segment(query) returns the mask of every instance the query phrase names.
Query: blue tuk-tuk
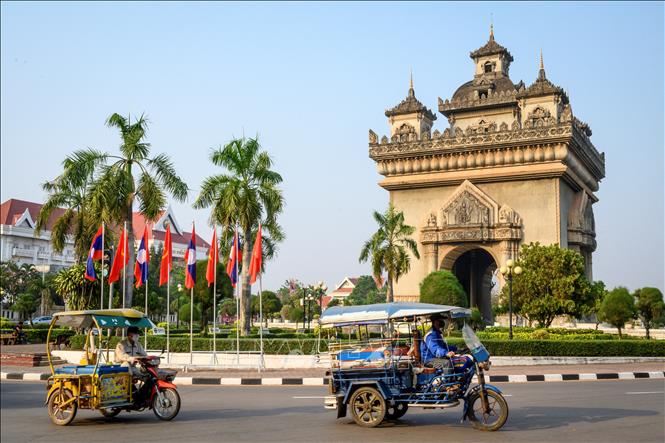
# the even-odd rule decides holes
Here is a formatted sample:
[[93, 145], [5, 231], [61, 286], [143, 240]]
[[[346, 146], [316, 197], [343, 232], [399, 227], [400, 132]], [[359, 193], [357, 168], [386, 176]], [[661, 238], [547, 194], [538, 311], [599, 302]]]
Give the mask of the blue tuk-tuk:
[[425, 366], [420, 358], [420, 345], [429, 325], [430, 315], [441, 315], [449, 321], [470, 317], [470, 309], [432, 304], [395, 302], [382, 304], [330, 308], [323, 312], [319, 320], [322, 331], [332, 336], [329, 346], [331, 361], [329, 392], [325, 402], [326, 408], [336, 410], [338, 418], [345, 417], [349, 408], [355, 422], [364, 427], [374, 427], [386, 420], [394, 420], [403, 416], [410, 407], [446, 409], [457, 406], [463, 401], [462, 420], [468, 419], [477, 430], [496, 431], [504, 425], [508, 416], [508, 405], [499, 388], [486, 383], [484, 374], [490, 367], [489, 354], [470, 327], [464, 323], [462, 331], [468, 354], [453, 357], [449, 368], [441, 369]]

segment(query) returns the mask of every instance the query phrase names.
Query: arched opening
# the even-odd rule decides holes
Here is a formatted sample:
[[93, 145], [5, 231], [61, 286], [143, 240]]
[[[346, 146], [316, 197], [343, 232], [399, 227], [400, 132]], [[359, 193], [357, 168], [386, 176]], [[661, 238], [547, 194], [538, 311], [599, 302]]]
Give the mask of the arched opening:
[[478, 307], [483, 319], [486, 323], [493, 323], [492, 304], [491, 296], [492, 290], [496, 283], [494, 276], [494, 272], [497, 268], [497, 264], [491, 254], [482, 248], [474, 248], [464, 252], [456, 258], [451, 268], [451, 270], [456, 276], [464, 288], [469, 300], [469, 307]]

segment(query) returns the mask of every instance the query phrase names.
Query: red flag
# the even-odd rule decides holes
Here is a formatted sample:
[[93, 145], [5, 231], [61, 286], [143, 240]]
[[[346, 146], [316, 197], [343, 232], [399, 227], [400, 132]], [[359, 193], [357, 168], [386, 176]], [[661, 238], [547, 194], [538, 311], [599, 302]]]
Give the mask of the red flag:
[[257, 275], [261, 273], [262, 259], [262, 229], [260, 223], [258, 230], [251, 257], [249, 269], [250, 279], [250, 285], [256, 282]]
[[115, 255], [113, 261], [109, 277], [109, 284], [119, 280], [120, 276], [120, 272], [128, 263], [129, 257], [127, 239], [127, 234], [125, 229], [123, 229]]
[[214, 283], [215, 275], [215, 268], [219, 260], [218, 255], [218, 247], [216, 233], [216, 226], [213, 235], [211, 245], [209, 252], [207, 268], [206, 274], [206, 278], [208, 282], [208, 287]]
[[167, 227], [165, 237], [163, 252], [162, 254], [160, 268], [160, 276], [159, 285], [161, 286], [168, 283], [169, 278], [169, 274], [172, 267], [172, 246], [170, 224]]
[[185, 286], [187, 289], [191, 289], [195, 286], [196, 278], [196, 236], [194, 226], [192, 226], [192, 232], [190, 241], [185, 253], [184, 259], [185, 263]]
[[144, 232], [136, 255], [136, 259], [134, 271], [135, 281], [135, 287], [137, 288], [147, 282], [148, 276], [149, 257], [148, 236], [148, 228], [146, 223], [144, 228]]

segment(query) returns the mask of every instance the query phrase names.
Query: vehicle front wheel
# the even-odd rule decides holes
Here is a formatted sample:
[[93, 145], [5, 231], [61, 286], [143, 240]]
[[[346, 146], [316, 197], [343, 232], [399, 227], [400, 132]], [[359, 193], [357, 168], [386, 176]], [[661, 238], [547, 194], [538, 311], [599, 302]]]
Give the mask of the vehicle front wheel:
[[71, 390], [67, 389], [63, 389], [54, 391], [49, 398], [47, 407], [49, 416], [54, 424], [62, 426], [65, 426], [71, 423], [75, 418], [77, 411], [77, 403]]
[[389, 406], [386, 412], [386, 419], [391, 420], [396, 420], [400, 418], [405, 415], [408, 409], [408, 405], [402, 402], [398, 402], [393, 406]]
[[484, 410], [480, 393], [475, 394], [469, 401], [468, 411], [467, 416], [471, 422], [474, 428], [484, 431], [495, 431], [500, 429], [506, 422], [509, 414], [508, 405], [505, 399], [501, 394], [487, 389], [488, 411]]
[[370, 387], [361, 387], [354, 392], [350, 399], [351, 411], [355, 422], [359, 425], [365, 427], [374, 427], [380, 424], [386, 416], [386, 403], [380, 392], [374, 388]]
[[170, 388], [160, 389], [161, 396], [156, 394], [154, 395], [153, 402], [153, 410], [158, 419], [165, 421], [169, 421], [176, 417], [179, 412], [181, 401], [177, 390]]

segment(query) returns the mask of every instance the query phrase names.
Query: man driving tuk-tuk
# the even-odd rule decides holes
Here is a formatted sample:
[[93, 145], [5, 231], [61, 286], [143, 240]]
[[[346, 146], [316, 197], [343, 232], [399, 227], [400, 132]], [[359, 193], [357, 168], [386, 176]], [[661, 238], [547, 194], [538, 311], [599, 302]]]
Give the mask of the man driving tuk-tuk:
[[445, 324], [445, 318], [439, 314], [430, 315], [431, 327], [420, 345], [420, 352], [422, 363], [426, 366], [442, 370], [445, 373], [450, 373], [454, 371], [463, 371], [472, 364], [472, 360], [467, 356], [456, 354], [457, 350], [456, 346], [447, 344], [442, 335], [441, 329]]
[[140, 377], [141, 373], [140, 369], [136, 367], [137, 362], [137, 358], [147, 357], [147, 354], [140, 343], [139, 327], [131, 326], [127, 328], [127, 336], [116, 345], [114, 356], [114, 362], [128, 367], [134, 378]]

